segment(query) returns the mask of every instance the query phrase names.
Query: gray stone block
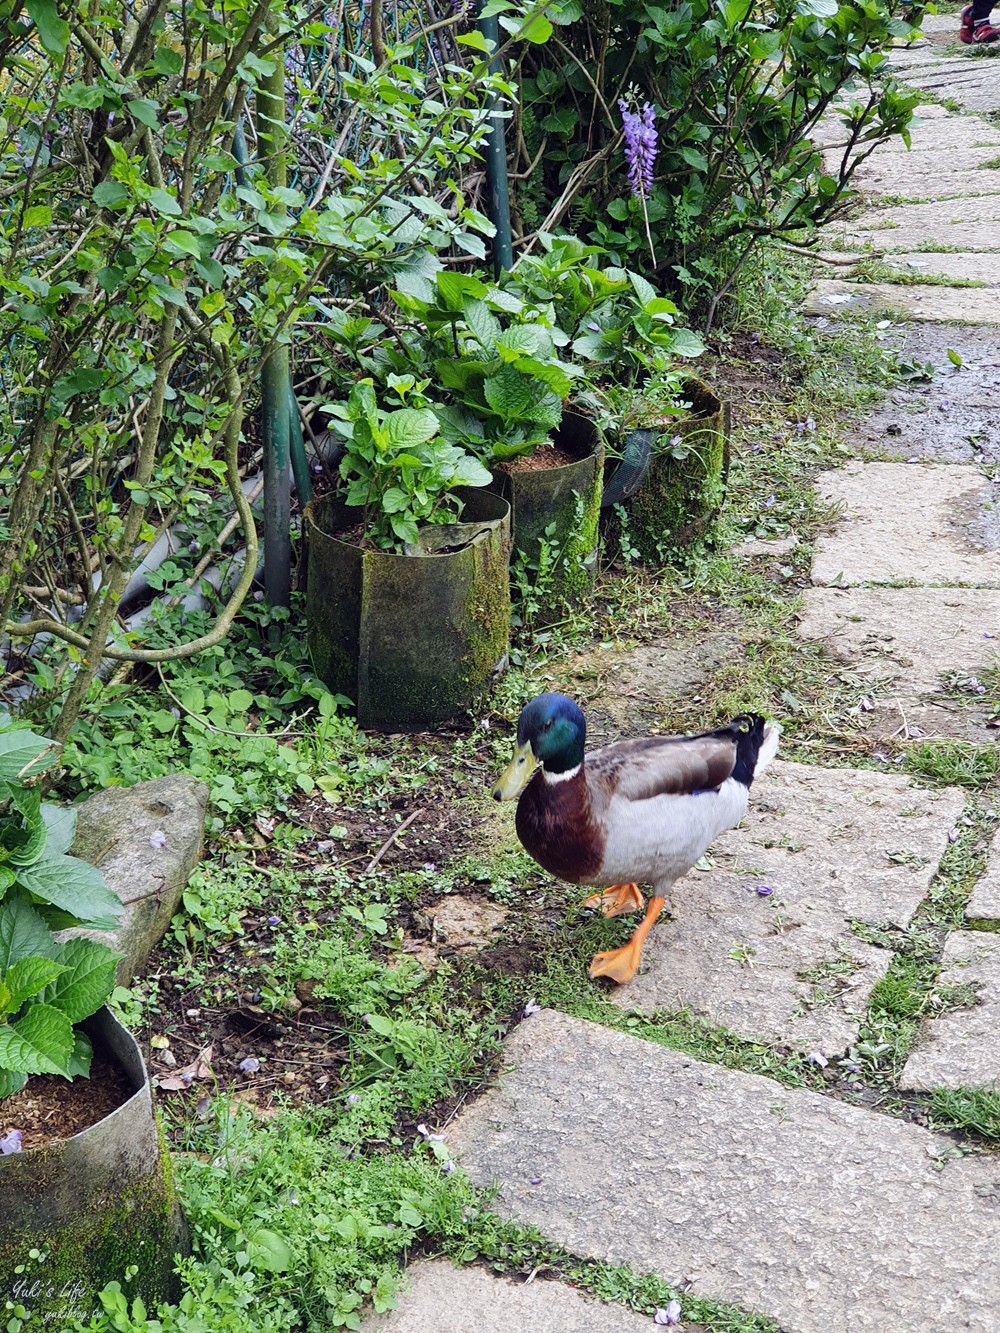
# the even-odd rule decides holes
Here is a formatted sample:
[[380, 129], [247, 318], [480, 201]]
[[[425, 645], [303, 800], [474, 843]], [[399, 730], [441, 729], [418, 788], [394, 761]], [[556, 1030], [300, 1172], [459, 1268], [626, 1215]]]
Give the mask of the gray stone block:
[[493, 1206], [581, 1256], [690, 1283], [694, 1293], [768, 1314], [785, 1333], [938, 1333], [943, 1329], [995, 1333], [1000, 1302], [1000, 1223], [994, 1158], [956, 1155], [953, 1140], [894, 1118], [753, 1075], [719, 1068], [671, 1050], [548, 1010], [526, 1020], [508, 1039], [501, 1083], [463, 1113], [446, 1135], [457, 1158], [479, 1184], [500, 1186]]
[[492, 1276], [480, 1268], [456, 1268], [446, 1261], [418, 1262], [408, 1269], [409, 1288], [400, 1298], [397, 1310], [380, 1315], [370, 1315], [362, 1325], [363, 1333], [476, 1333], [499, 1329], [507, 1333], [641, 1333], [650, 1333], [651, 1320], [620, 1307], [600, 1302], [558, 1282], [539, 1280], [528, 1282]]
[[916, 1044], [904, 1068], [899, 1085], [906, 1090], [928, 1091], [935, 1088], [984, 1087], [995, 1089], [1000, 1085], [1000, 1046], [996, 1037], [1000, 1029], [1000, 935], [980, 931], [956, 931], [948, 937], [942, 957], [942, 968], [935, 986], [938, 992], [950, 987], [976, 988], [975, 998], [971, 1004], [960, 1004], [924, 1022]]
[[988, 853], [986, 869], [981, 879], [975, 885], [965, 910], [966, 920], [979, 920], [1000, 921], [1000, 830], [994, 837]]
[[813, 584], [836, 586], [897, 583], [944, 585], [1000, 586], [1000, 555], [990, 523], [996, 521], [991, 480], [975, 467], [938, 464], [873, 463], [853, 462], [840, 469], [819, 474], [815, 483], [820, 499], [840, 509], [840, 517], [832, 533], [818, 537], [812, 569]]
[[[906, 928], [924, 896], [965, 802], [961, 792], [919, 789], [901, 775], [777, 762], [752, 787], [750, 808], [740, 828], [722, 835], [709, 851], [710, 869], [691, 872], [674, 886], [669, 899], [671, 919], [653, 929], [644, 952], [644, 969], [631, 983], [609, 993], [614, 1003], [646, 1013], [687, 1009], [746, 1038], [836, 1056], [856, 1040], [873, 987], [885, 973], [892, 955], [859, 940], [850, 923]], [[757, 885], [772, 891], [760, 897]]]
[[[185, 884], [201, 856], [209, 788], [188, 774], [167, 776], [130, 787], [112, 787], [99, 792], [77, 807], [78, 819], [72, 854], [100, 868], [109, 886], [121, 897], [126, 912], [117, 931], [92, 934], [123, 955], [117, 974], [118, 984], [127, 985], [142, 967], [165, 932], [179, 904]], [[161, 847], [159, 837], [151, 841], [153, 833], [165, 835]]]

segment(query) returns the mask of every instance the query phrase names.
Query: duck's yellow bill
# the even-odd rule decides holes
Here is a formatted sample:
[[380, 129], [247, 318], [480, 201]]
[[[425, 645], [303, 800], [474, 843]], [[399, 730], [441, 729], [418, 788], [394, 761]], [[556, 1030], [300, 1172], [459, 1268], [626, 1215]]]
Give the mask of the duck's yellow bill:
[[514, 799], [519, 795], [533, 774], [537, 766], [537, 760], [532, 752], [530, 742], [517, 748], [513, 758], [500, 777], [493, 790], [493, 797], [498, 801]]

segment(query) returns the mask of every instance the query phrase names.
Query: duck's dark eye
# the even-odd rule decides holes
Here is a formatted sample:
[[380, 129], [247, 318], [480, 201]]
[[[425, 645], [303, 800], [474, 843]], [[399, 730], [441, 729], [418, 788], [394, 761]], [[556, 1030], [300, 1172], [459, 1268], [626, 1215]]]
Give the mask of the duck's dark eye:
[[545, 732], [551, 729], [554, 719], [550, 719], [545, 722], [542, 728], [542, 732]]

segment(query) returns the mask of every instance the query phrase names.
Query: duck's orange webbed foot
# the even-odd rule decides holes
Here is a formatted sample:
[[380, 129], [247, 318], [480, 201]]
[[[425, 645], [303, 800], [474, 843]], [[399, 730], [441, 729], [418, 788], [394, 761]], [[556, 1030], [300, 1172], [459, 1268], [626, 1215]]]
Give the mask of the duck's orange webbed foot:
[[589, 976], [593, 979], [606, 976], [619, 984], [625, 984], [633, 979], [639, 968], [645, 939], [662, 910], [665, 901], [663, 897], [652, 897], [649, 902], [643, 921], [626, 944], [616, 949], [602, 952], [595, 955], [589, 967]]
[[610, 887], [585, 899], [582, 907], [599, 909], [604, 916], [608, 918], [643, 909], [645, 901], [635, 882]]

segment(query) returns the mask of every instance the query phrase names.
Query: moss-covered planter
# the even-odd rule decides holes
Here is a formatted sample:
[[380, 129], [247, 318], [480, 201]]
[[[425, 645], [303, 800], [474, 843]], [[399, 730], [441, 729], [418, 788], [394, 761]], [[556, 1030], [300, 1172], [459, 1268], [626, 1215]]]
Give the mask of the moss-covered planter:
[[553, 604], [578, 600], [590, 587], [596, 575], [604, 465], [604, 442], [595, 424], [584, 415], [568, 410], [553, 437], [554, 445], [577, 460], [560, 467], [532, 471], [494, 472], [494, 489], [509, 500], [511, 506], [513, 547], [534, 570], [538, 567], [541, 544], [545, 540], [558, 554], [558, 564], [546, 594]]
[[[135, 1090], [129, 1100], [97, 1124], [68, 1139], [40, 1148], [0, 1157], [0, 1312], [22, 1320], [23, 1333], [62, 1330], [101, 1311], [97, 1293], [111, 1281], [119, 1281], [129, 1295], [140, 1295], [148, 1306], [179, 1295], [173, 1270], [176, 1252], [186, 1248], [186, 1231], [172, 1183], [169, 1160], [154, 1117], [148, 1078], [136, 1042], [105, 1008], [83, 1024], [96, 1047], [104, 1047], [123, 1068]], [[127, 1281], [127, 1270], [134, 1265], [139, 1272]]]
[[359, 725], [375, 728], [411, 727], [439, 722], [459, 716], [507, 661], [510, 627], [509, 555], [510, 551], [510, 510], [505, 500], [485, 490], [462, 490], [464, 505], [461, 525], [427, 528], [425, 536], [445, 548], [429, 554], [405, 555], [361, 549], [337, 536], [358, 518], [333, 495], [315, 500], [304, 510], [308, 555], [307, 592], [307, 627], [311, 656], [317, 673], [330, 689], [356, 701]]
[[[683, 394], [692, 404], [686, 415], [636, 421], [635, 428], [649, 430], [653, 436], [653, 455], [645, 479], [625, 505], [625, 532], [620, 513], [614, 509], [606, 514], [606, 538], [610, 552], [619, 554], [625, 542], [644, 564], [662, 564], [673, 552], [686, 547], [705, 535], [723, 503], [729, 466], [729, 435], [726, 409], [709, 386], [693, 376], [684, 383]], [[679, 436], [687, 452], [684, 458], [674, 458], [670, 441]]]

